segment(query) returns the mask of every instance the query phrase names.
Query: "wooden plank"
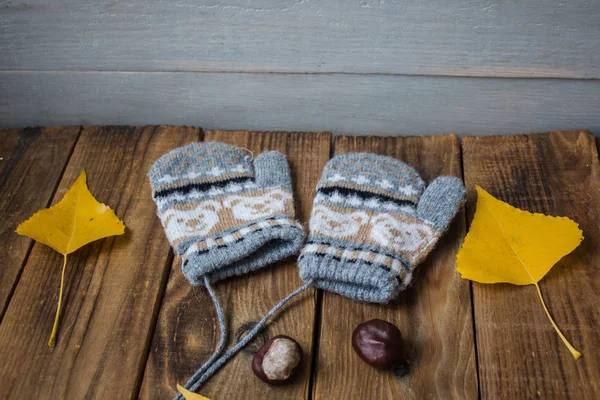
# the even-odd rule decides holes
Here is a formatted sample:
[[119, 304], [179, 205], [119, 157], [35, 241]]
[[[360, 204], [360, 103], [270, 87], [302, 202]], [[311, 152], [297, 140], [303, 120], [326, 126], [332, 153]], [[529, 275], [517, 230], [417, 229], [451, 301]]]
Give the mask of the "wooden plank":
[[82, 132], [53, 201], [59, 201], [84, 167], [87, 171], [89, 188], [98, 199], [112, 207], [124, 221], [127, 227], [125, 235], [95, 242], [69, 256], [65, 285], [64, 307], [57, 345], [51, 350], [46, 344], [53, 323], [60, 279], [61, 255], [40, 244], [34, 245], [0, 328], [0, 398], [72, 399], [95, 398], [126, 398], [135, 396], [140, 382], [158, 309], [167, 279], [172, 258], [167, 241], [155, 213], [147, 173], [154, 160], [171, 149], [199, 138], [199, 129], [180, 127], [89, 127]]
[[3, 2], [0, 23], [0, 70], [99, 70], [152, 71], [327, 72], [375, 73], [484, 76], [600, 78], [600, 56], [597, 51], [600, 46], [600, 9], [593, 0], [572, 0], [567, 6], [560, 0], [511, 0], [500, 2], [462, 0], [393, 2], [372, 0], [350, 1], [331, 1], [263, 0], [250, 2], [234, 0], [204, 2], [178, 0], [175, 6], [170, 2], [151, 0], [140, 3], [111, 1], [101, 5], [95, 0], [61, 1], [28, 0]]
[[32, 245], [32, 240], [14, 233], [18, 224], [40, 209], [46, 207], [55, 191], [64, 168], [69, 158], [80, 131], [79, 127], [37, 128], [11, 129], [0, 131], [0, 194], [0, 222], [0, 240], [3, 244], [0, 248], [0, 258], [2, 266], [0, 270], [0, 321], [4, 313]]
[[[361, 303], [330, 293], [324, 293], [319, 347], [313, 399], [393, 399], [449, 398], [474, 399], [478, 396], [471, 304], [470, 285], [455, 273], [455, 256], [465, 235], [465, 219], [462, 211], [434, 251], [419, 268], [414, 284], [395, 301], [386, 306], [382, 305]], [[383, 138], [365, 137], [337, 137], [335, 143], [335, 154], [355, 151], [365, 151], [393, 156], [414, 166], [427, 182], [440, 175], [461, 176], [460, 144], [455, 134], [443, 136]], [[402, 331], [411, 368], [410, 375], [398, 381], [392, 373], [379, 371], [366, 364], [353, 352], [350, 336], [357, 325], [373, 318], [378, 318], [394, 323]]]
[[[184, 279], [178, 259], [174, 264], [152, 344], [140, 397], [144, 399], [169, 398], [176, 394], [176, 383], [184, 383], [213, 352], [219, 341], [218, 320], [209, 297], [205, 289], [193, 287]], [[293, 301], [268, 325], [267, 334], [271, 337], [278, 334], [284, 334], [295, 338], [303, 348], [305, 355], [305, 364], [299, 377], [291, 384], [279, 387], [268, 386], [257, 379], [251, 369], [252, 353], [242, 351], [199, 391], [210, 398], [225, 399], [308, 399], [313, 333], [313, 325], [315, 318], [315, 290]], [[250, 150], [256, 155], [266, 150], [277, 150], [287, 155], [291, 170], [298, 218], [303, 221], [308, 221], [315, 187], [325, 163], [329, 159], [331, 135], [327, 133], [302, 133], [229, 131], [208, 131], [204, 140], [227, 142]], [[245, 276], [227, 280], [214, 286], [226, 314], [230, 332], [229, 343], [233, 343], [233, 333], [244, 324], [257, 321], [277, 302], [302, 284], [294, 258]]]
[[292, 130], [312, 131], [331, 130], [336, 132], [381, 135], [459, 133], [465, 135], [483, 135], [566, 129], [589, 129], [600, 132], [600, 81], [497, 79], [472, 79], [435, 77], [320, 75], [152, 73], [54, 73], [26, 72], [0, 74], [0, 126], [11, 127], [33, 124], [177, 124], [202, 125], [205, 129]]
[[488, 285], [473, 284], [477, 343], [482, 399], [515, 398], [600, 399], [600, 335], [598, 328], [600, 321], [600, 255], [597, 250], [600, 246], [600, 197], [600, 170], [597, 150], [592, 136], [582, 130], [506, 137], [468, 138], [463, 139], [464, 176], [469, 190], [468, 215], [472, 218], [476, 202], [475, 184], [480, 185], [496, 197], [517, 207], [556, 216], [566, 216], [577, 221], [584, 233], [585, 240], [575, 251], [561, 260], [539, 284], [550, 311], [565, 335], [584, 356], [576, 362], [563, 344], [547, 319], [533, 286], [521, 287], [506, 284]]

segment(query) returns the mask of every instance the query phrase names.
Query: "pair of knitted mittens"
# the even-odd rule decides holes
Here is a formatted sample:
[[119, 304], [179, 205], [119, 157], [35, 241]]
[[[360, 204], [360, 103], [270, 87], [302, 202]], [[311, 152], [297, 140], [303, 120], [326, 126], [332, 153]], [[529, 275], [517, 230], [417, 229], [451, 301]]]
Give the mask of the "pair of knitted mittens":
[[[427, 187], [413, 168], [393, 158], [366, 153], [351, 153], [334, 157], [327, 163], [318, 186], [311, 217], [309, 241], [304, 245], [305, 233], [301, 224], [295, 220], [291, 180], [285, 156], [277, 152], [266, 152], [253, 159], [242, 149], [224, 143], [194, 143], [172, 151], [155, 162], [149, 174], [158, 213], [171, 245], [182, 260], [183, 273], [192, 285], [205, 285], [217, 309], [221, 333], [220, 344], [215, 352], [185, 385], [186, 389], [195, 390], [207, 380], [230, 358], [256, 336], [271, 316], [289, 300], [312, 286], [343, 295], [355, 300], [387, 303], [410, 283], [414, 269], [428, 254], [446, 229], [464, 201], [465, 191], [461, 181], [454, 177], [438, 177]], [[282, 300], [239, 342], [224, 354], [226, 333], [225, 318], [211, 283], [236, 275], [243, 275], [300, 252], [299, 263], [300, 275], [305, 284]]]

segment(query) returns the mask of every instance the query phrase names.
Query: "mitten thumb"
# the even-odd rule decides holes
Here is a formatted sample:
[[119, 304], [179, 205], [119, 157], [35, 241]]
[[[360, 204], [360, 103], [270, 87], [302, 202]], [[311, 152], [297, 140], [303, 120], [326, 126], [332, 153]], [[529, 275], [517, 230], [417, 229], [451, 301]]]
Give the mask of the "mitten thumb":
[[256, 178], [256, 182], [259, 187], [282, 187], [287, 189], [291, 189], [291, 180], [288, 163], [286, 157], [282, 154], [276, 151], [268, 151], [270, 152], [265, 152], [256, 157], [254, 161], [254, 166]]
[[455, 177], [447, 176], [441, 176], [432, 181], [421, 197], [417, 207], [417, 214], [419, 218], [426, 220], [432, 223], [435, 228], [442, 232], [446, 230], [448, 226], [464, 202], [466, 192], [463, 184], [461, 180]]

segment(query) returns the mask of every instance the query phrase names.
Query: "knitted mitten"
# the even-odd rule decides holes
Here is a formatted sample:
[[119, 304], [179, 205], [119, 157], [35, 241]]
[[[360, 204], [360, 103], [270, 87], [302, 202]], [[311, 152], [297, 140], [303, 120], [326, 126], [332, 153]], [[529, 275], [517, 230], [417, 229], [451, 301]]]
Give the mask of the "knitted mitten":
[[167, 236], [177, 255], [181, 256], [183, 273], [194, 286], [204, 284], [205, 278], [213, 282], [235, 275], [245, 274], [297, 253], [301, 247], [305, 235], [302, 226], [294, 220], [294, 208], [288, 164], [284, 155], [273, 151], [261, 154], [253, 161], [243, 150], [229, 144], [208, 142], [191, 144], [174, 150], [157, 160], [151, 169], [149, 175], [158, 212]]
[[[205, 285], [216, 308], [221, 333], [218, 347], [213, 354], [186, 383], [185, 388], [193, 391], [202, 385], [223, 365], [259, 333], [270, 317], [288, 301], [309, 288], [311, 284], [306, 284], [282, 300], [238, 343], [224, 354], [227, 332], [224, 314], [211, 283], [232, 276], [245, 274], [297, 253], [301, 249], [305, 235], [302, 225], [294, 220], [294, 208], [290, 174], [285, 156], [275, 151], [263, 153], [253, 160], [243, 150], [231, 145], [220, 143], [194, 143], [184, 147], [176, 149], [157, 160], [149, 172], [153, 195], [158, 209], [158, 214], [172, 247], [182, 260], [182, 271], [192, 285]], [[182, 400], [183, 396], [179, 395], [175, 399]]]
[[423, 181], [413, 168], [393, 158], [367, 153], [351, 153], [334, 157], [328, 162], [318, 185], [311, 218], [309, 239], [299, 258], [300, 275], [304, 281], [312, 282], [314, 286], [349, 297], [355, 300], [386, 303], [392, 299], [410, 283], [415, 267], [428, 255], [463, 203], [465, 196], [464, 186], [458, 178], [446, 176], [438, 177], [426, 189]]

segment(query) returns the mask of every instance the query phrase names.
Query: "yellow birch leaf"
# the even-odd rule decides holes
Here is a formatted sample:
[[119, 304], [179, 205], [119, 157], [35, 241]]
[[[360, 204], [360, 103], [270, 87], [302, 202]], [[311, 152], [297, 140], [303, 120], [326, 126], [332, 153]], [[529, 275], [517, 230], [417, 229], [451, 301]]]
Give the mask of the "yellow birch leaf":
[[210, 399], [206, 397], [196, 393], [190, 391], [181, 386], [181, 385], [177, 384], [177, 388], [178, 390], [183, 396], [186, 400], [210, 400]]
[[125, 225], [115, 214], [111, 208], [97, 201], [89, 191], [86, 182], [86, 174], [83, 170], [73, 185], [56, 205], [39, 211], [17, 227], [16, 233], [27, 236], [39, 242], [44, 243], [63, 255], [63, 265], [58, 308], [52, 333], [48, 346], [53, 347], [55, 343], [61, 306], [67, 255], [89, 243], [109, 236], [120, 235], [124, 233]]
[[478, 196], [475, 215], [461, 249], [457, 256], [457, 270], [463, 278], [482, 283], [509, 283], [517, 285], [535, 285], [540, 299], [547, 316], [557, 332], [574, 357], [578, 359], [581, 355], [566, 339], [552, 318], [544, 302], [538, 283], [560, 259], [577, 248], [583, 239], [583, 235], [577, 223], [565, 217], [553, 217], [521, 210], [495, 198], [480, 187], [476, 186]]

